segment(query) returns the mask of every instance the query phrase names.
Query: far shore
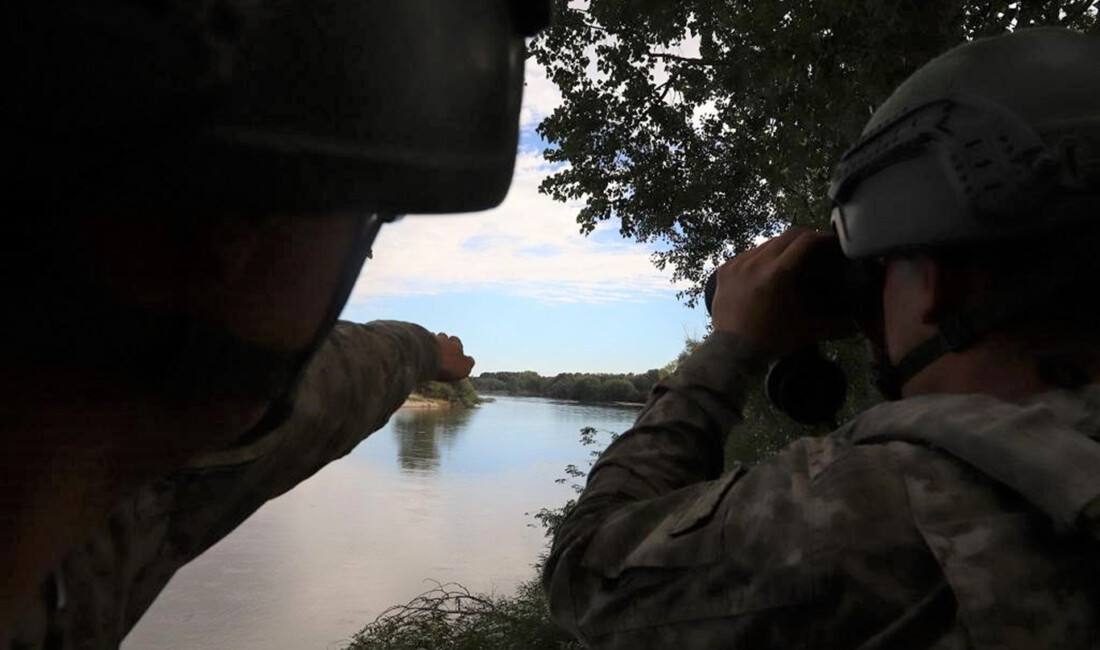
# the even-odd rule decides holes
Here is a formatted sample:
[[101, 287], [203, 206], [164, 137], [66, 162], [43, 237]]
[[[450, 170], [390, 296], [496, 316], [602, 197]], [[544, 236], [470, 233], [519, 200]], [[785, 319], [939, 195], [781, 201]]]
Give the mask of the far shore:
[[[409, 397], [398, 409], [412, 409], [435, 410], [449, 409], [456, 406], [461, 408], [461, 406], [453, 404], [447, 400], [427, 397], [413, 393]], [[496, 400], [491, 397], [478, 397], [478, 404], [494, 402]]]
[[[404, 409], [431, 410], [443, 410], [458, 406], [444, 399], [432, 398], [413, 393], [407, 399], [399, 408]], [[567, 404], [574, 404], [592, 406], [605, 406], [632, 408], [639, 408], [645, 406], [645, 403], [635, 402], [609, 401], [582, 401], [543, 397], [558, 403]], [[481, 396], [477, 399], [479, 404], [495, 402], [495, 398], [490, 394]], [[496, 394], [507, 396], [506, 394]]]
[[452, 406], [447, 400], [431, 398], [416, 394], [411, 394], [401, 406], [400, 409], [447, 409]]
[[606, 406], [636, 408], [644, 407], [647, 402], [609, 401], [587, 401], [558, 398], [541, 395], [514, 395], [507, 393], [486, 393], [480, 398], [482, 402], [489, 402], [494, 400], [491, 396], [516, 397], [530, 397], [549, 400], [556, 403], [567, 404], [573, 404], [589, 406]]

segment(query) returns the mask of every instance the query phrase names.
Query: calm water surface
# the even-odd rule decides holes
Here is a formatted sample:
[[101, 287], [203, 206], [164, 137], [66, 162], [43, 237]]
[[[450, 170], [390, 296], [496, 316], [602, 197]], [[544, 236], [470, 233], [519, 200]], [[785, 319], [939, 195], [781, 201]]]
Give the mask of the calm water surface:
[[631, 425], [638, 409], [578, 405], [531, 398], [502, 398], [474, 409], [445, 411], [402, 410], [350, 454], [263, 508], [228, 537], [179, 572], [123, 644], [123, 650], [287, 649], [336, 648], [388, 606], [401, 603], [430, 587], [424, 580], [457, 581], [476, 591], [507, 593], [535, 574], [531, 567], [546, 544], [542, 529], [529, 527], [532, 511], [561, 504], [571, 495], [568, 486], [555, 484], [566, 464], [584, 464], [589, 450], [579, 444], [579, 429], [584, 426], [622, 432]]

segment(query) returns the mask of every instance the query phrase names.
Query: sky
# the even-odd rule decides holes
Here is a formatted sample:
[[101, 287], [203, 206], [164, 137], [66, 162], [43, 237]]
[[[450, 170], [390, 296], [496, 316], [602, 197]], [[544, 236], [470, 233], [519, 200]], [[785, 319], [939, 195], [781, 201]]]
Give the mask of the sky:
[[560, 101], [560, 95], [534, 62], [528, 61], [515, 174], [508, 196], [498, 209], [463, 215], [409, 216], [382, 229], [342, 316], [360, 322], [378, 319], [411, 321], [438, 332], [459, 336], [477, 363], [474, 372], [533, 370], [545, 376], [566, 372], [638, 373], [665, 365], [681, 351], [685, 336], [705, 336], [707, 317], [704, 308], [687, 309], [675, 296], [679, 288], [671, 283], [671, 271], [657, 271], [650, 258], [656, 247], [621, 238], [617, 222], [605, 222], [587, 237], [581, 234], [575, 218], [581, 204], [562, 204], [538, 193], [538, 184], [553, 171], [541, 154], [546, 145], [534, 130]]

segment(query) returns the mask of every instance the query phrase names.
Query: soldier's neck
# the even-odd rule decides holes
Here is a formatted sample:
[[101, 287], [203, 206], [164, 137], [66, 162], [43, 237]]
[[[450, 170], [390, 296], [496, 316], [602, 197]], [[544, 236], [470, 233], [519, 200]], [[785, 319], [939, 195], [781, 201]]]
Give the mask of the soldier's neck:
[[[1011, 341], [997, 336], [959, 353], [949, 353], [934, 362], [915, 376], [903, 389], [903, 397], [927, 394], [967, 394], [982, 393], [1008, 402], [1020, 402], [1034, 396], [1058, 388], [1043, 379], [1038, 371], [1039, 359]], [[1099, 380], [1094, 371], [1092, 382]]]

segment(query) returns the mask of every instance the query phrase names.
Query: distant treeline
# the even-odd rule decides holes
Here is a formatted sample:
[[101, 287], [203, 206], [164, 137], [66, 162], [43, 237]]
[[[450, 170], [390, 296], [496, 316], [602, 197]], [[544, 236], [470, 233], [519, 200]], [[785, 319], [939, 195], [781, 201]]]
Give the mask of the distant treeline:
[[542, 397], [589, 402], [645, 402], [651, 387], [666, 375], [667, 371], [653, 369], [641, 374], [610, 374], [564, 373], [551, 377], [544, 377], [532, 371], [514, 372], [487, 372], [470, 379], [479, 393]]

